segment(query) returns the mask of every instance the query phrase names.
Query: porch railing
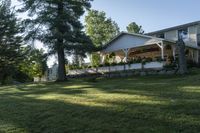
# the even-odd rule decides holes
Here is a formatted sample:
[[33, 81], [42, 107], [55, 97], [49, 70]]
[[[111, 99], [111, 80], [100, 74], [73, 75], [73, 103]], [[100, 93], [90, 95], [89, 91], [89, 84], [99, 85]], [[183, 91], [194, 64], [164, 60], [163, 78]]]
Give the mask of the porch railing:
[[90, 74], [100, 73], [115, 72], [120, 71], [135, 70], [144, 69], [142, 68], [147, 69], [162, 69], [164, 66], [165, 62], [149, 62], [142, 65], [142, 63], [127, 64], [123, 65], [109, 66], [104, 67], [90, 68], [84, 69], [70, 70], [68, 71], [68, 75], [73, 75]]

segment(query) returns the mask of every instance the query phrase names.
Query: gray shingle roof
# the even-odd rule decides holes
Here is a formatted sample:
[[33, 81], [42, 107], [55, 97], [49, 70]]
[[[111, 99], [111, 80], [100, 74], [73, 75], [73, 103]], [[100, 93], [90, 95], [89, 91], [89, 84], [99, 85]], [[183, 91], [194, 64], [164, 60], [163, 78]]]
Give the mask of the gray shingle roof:
[[120, 37], [124, 35], [128, 35], [142, 37], [152, 39], [148, 42], [151, 43], [152, 43], [156, 41], [165, 41], [173, 43], [175, 43], [175, 41], [164, 39], [151, 36], [142, 34], [132, 33], [124, 32], [122, 32], [120, 33], [107, 43], [103, 46], [103, 50], [104, 49], [111, 45], [112, 43], [113, 42]]
[[144, 35], [150, 35], [151, 36], [152, 35], [161, 33], [173, 30], [176, 30], [184, 28], [191, 26], [192, 26], [200, 24], [200, 21], [196, 21], [194, 22], [193, 22], [185, 24], [172, 27], [160, 30], [152, 32], [147, 33]]

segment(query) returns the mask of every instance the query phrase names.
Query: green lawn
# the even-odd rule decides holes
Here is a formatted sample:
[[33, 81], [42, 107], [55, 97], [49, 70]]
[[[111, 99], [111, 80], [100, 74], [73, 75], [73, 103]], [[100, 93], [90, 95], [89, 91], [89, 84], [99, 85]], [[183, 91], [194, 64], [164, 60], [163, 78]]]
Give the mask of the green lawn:
[[34, 84], [0, 87], [0, 132], [13, 133], [13, 132], [20, 133], [26, 132], [31, 133], [60, 133], [64, 132], [75, 133], [130, 133], [134, 132], [138, 133], [142, 132], [151, 133], [196, 133], [200, 132], [200, 74], [195, 74], [182, 77], [180, 76], [160, 76], [138, 77], [123, 79], [105, 79], [99, 80], [95, 83], [78, 80], [69, 81], [65, 83]]

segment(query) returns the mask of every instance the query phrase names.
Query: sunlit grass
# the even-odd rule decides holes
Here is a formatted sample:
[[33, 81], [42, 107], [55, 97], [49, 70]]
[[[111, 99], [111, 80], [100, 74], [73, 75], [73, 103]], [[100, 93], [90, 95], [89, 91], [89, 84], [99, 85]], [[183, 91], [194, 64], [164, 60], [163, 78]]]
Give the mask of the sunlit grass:
[[193, 87], [195, 86], [184, 86], [186, 87], [181, 87], [180, 91], [181, 90], [187, 92], [200, 93], [200, 86], [196, 87], [198, 86]]
[[30, 132], [51, 132], [55, 133], [59, 132], [88, 132], [94, 133], [111, 132], [120, 132], [124, 133], [141, 132], [153, 133], [157, 132], [161, 133], [182, 132], [194, 133], [200, 131], [200, 81], [200, 74], [195, 75], [181, 76], [170, 76], [172, 77], [162, 76], [136, 77], [124, 79], [101, 79], [94, 83], [81, 80], [72, 80], [65, 83], [30, 84], [0, 87], [0, 132], [6, 132], [10, 133], [17, 132], [23, 133]]

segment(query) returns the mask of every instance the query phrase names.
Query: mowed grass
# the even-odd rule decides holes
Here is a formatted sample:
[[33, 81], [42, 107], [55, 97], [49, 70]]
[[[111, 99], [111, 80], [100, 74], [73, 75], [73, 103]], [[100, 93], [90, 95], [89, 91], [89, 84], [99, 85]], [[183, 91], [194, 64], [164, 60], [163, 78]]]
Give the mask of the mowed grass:
[[194, 75], [180, 76], [157, 76], [139, 77], [112, 79], [100, 79], [93, 83], [82, 80], [71, 80], [65, 83], [30, 84], [24, 85], [10, 86], [0, 87], [0, 132], [4, 133], [87, 133], [144, 133], [196, 133], [200, 132], [200, 74], [192, 74]]

